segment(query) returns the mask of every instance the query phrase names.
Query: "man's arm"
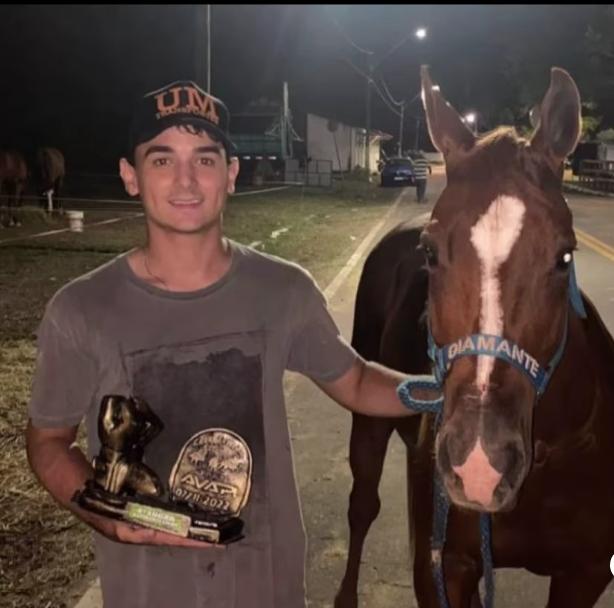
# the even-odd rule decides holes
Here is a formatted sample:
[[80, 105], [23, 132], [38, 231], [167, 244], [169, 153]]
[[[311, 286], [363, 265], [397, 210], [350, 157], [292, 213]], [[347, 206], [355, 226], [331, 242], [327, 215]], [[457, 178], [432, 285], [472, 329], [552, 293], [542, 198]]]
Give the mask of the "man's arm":
[[352, 367], [342, 376], [333, 382], [317, 382], [319, 387], [342, 406], [354, 412], [370, 416], [385, 417], [403, 417], [417, 413], [402, 404], [397, 394], [397, 388], [408, 376], [373, 362], [366, 362], [358, 356]]
[[29, 420], [26, 432], [26, 443], [28, 460], [33, 471], [41, 483], [59, 504], [70, 510], [83, 521], [111, 540], [128, 543], [188, 546], [197, 547], [212, 546], [207, 543], [177, 536], [100, 516], [82, 509], [70, 500], [75, 492], [83, 488], [86, 480], [93, 476], [93, 470], [82, 451], [74, 443], [78, 427], [46, 428], [37, 428]]

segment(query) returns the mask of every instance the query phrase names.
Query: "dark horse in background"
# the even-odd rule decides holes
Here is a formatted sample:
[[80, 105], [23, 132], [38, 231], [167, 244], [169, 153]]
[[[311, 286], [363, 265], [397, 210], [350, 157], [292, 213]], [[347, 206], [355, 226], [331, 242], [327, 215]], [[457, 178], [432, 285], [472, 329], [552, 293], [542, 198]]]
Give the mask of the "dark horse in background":
[[54, 209], [61, 209], [62, 207], [60, 196], [64, 182], [66, 172], [65, 169], [65, 160], [61, 151], [56, 148], [50, 147], [41, 147], [36, 151], [36, 155], [34, 163], [33, 180], [36, 194], [41, 197], [41, 206], [47, 207], [49, 193], [52, 196]]
[[38, 205], [44, 209], [48, 208], [49, 192], [53, 198], [53, 209], [62, 209], [60, 195], [65, 177], [65, 161], [62, 152], [56, 148], [48, 147], [40, 147], [32, 154], [25, 155], [16, 150], [0, 150], [0, 227], [7, 226], [18, 226], [20, 222], [20, 211], [24, 198], [33, 195], [38, 199]]
[[409, 515], [415, 591], [420, 608], [438, 608], [430, 543], [432, 526], [434, 473], [437, 469], [451, 503], [446, 541], [442, 557], [447, 597], [451, 608], [479, 607], [478, 583], [482, 573], [478, 519], [481, 512], [492, 513], [492, 551], [494, 567], [524, 568], [536, 574], [550, 577], [548, 608], [588, 608], [594, 605], [612, 578], [608, 565], [614, 548], [614, 341], [588, 297], [582, 296], [587, 318], [582, 318], [571, 305], [568, 295], [576, 243], [571, 214], [561, 192], [561, 165], [577, 143], [580, 131], [580, 98], [574, 81], [563, 69], [552, 69], [550, 86], [539, 109], [539, 122], [529, 142], [518, 137], [513, 129], [499, 129], [476, 139], [422, 69], [423, 96], [431, 139], [445, 158], [447, 184], [425, 228], [402, 225], [383, 238], [366, 261], [357, 296], [353, 343], [364, 358], [375, 360], [408, 373], [429, 373], [431, 368], [427, 355], [427, 322], [436, 345], [443, 347], [476, 333], [500, 336], [519, 346], [544, 368], [561, 348], [562, 355], [541, 398], [526, 374], [502, 359], [481, 355], [455, 358], [444, 379], [442, 423], [436, 430], [431, 414], [392, 420], [353, 415], [349, 458], [354, 479], [348, 515], [351, 533], [347, 569], [335, 603], [336, 608], [356, 608], [360, 557], [365, 537], [379, 510], [378, 486], [389, 437], [396, 428], [407, 446]]
[[7, 226], [17, 226], [20, 222], [17, 210], [21, 207], [25, 187], [28, 175], [26, 163], [22, 154], [15, 150], [0, 150], [0, 228]]

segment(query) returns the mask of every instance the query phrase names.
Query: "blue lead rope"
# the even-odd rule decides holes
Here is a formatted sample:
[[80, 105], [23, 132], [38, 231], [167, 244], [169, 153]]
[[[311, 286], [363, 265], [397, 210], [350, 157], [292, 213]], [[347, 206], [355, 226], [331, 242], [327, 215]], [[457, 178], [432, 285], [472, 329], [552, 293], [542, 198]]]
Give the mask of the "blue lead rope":
[[[431, 547], [431, 559], [433, 575], [439, 601], [440, 608], [449, 608], [445, 585], [445, 579], [443, 569], [443, 551], [445, 543], [450, 502], [437, 469], [435, 475], [433, 493], [433, 517]], [[435, 433], [438, 431], [443, 413], [443, 395], [435, 399], [429, 400], [416, 399], [412, 395], [412, 390], [420, 389], [441, 390], [442, 386], [434, 376], [424, 375], [420, 376], [412, 376], [399, 385], [397, 392], [403, 404], [414, 412], [436, 414]], [[491, 523], [489, 514], [480, 514], [480, 543], [486, 592], [483, 604], [484, 608], [493, 608], [494, 602], [494, 574], [491, 550]]]
[[417, 399], [412, 396], [411, 391], [417, 389], [441, 391], [442, 387], [440, 383], [431, 375], [412, 375], [398, 386], [397, 392], [403, 404], [410, 409], [420, 413], [432, 413], [438, 415], [438, 419], [443, 410], [443, 393], [439, 398], [431, 400], [423, 400]]

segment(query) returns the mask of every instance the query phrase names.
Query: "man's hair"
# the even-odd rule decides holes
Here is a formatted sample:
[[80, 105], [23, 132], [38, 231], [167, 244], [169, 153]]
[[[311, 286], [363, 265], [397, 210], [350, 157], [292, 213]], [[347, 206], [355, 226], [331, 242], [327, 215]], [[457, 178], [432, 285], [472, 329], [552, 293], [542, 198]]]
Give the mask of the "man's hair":
[[[229, 150], [225, 142], [220, 137], [204, 128], [190, 123], [177, 125], [177, 128], [193, 135], [200, 135], [205, 133], [216, 143], [221, 145], [225, 152], [226, 161], [229, 166], [234, 155], [234, 151]], [[135, 154], [136, 148], [127, 150], [125, 157], [132, 166], [135, 166], [135, 161], [136, 159]]]

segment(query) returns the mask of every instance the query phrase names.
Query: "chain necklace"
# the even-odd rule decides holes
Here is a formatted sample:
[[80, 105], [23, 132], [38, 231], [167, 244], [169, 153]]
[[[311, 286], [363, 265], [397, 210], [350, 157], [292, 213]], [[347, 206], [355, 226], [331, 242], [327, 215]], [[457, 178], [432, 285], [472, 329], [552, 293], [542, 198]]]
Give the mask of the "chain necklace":
[[[144, 267], [148, 275], [157, 282], [162, 284], [167, 291], [172, 291], [166, 281], [158, 275], [154, 274], [151, 270], [149, 266], [148, 259], [148, 252], [144, 249], [142, 249]], [[226, 240], [225, 248], [229, 248], [228, 242]]]
[[152, 278], [156, 281], [162, 284], [165, 288], [165, 289], [170, 291], [169, 287], [165, 280], [151, 271], [148, 262], [148, 253], [143, 249], [143, 259], [145, 268], [147, 272], [150, 276]]

